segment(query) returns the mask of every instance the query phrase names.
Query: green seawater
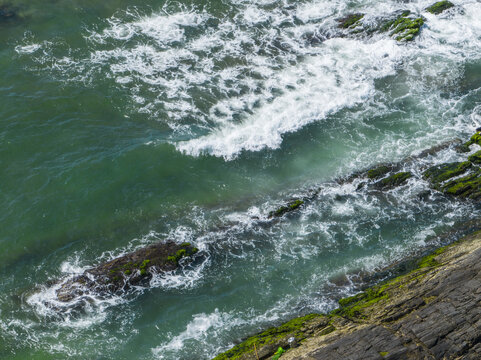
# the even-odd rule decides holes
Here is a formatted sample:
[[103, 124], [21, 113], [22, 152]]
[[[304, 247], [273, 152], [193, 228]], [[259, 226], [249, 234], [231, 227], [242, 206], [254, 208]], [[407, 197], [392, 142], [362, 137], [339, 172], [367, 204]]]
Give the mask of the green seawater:
[[[355, 293], [382, 268], [449, 240], [438, 236], [454, 226], [479, 216], [478, 204], [454, 202], [436, 193], [424, 201], [418, 195], [429, 187], [414, 178], [401, 188], [384, 193], [366, 192], [335, 180], [383, 162], [399, 161], [422, 150], [456, 138], [467, 139], [481, 123], [481, 49], [480, 4], [475, 1], [456, 1], [454, 10], [438, 16], [424, 13], [430, 1], [418, 0], [408, 3], [377, 1], [185, 1], [181, 2], [118, 0], [91, 1], [15, 0], [0, 3], [16, 12], [16, 16], [0, 20], [0, 359], [209, 359], [254, 332], [301, 314], [330, 311], [341, 297]], [[194, 262], [172, 273], [155, 276], [150, 287], [111, 297], [90, 296], [80, 304], [60, 304], [55, 301], [55, 285], [88, 268], [145, 245], [163, 240], [189, 241], [201, 250]], [[420, 36], [410, 43], [398, 43], [387, 35], [341, 37], [335, 20], [350, 12], [364, 12], [368, 20], [404, 8], [427, 17]], [[315, 190], [321, 189], [313, 201], [279, 220], [267, 220], [267, 214], [286, 202]], [[452, 149], [425, 160], [427, 165], [460, 158]]]

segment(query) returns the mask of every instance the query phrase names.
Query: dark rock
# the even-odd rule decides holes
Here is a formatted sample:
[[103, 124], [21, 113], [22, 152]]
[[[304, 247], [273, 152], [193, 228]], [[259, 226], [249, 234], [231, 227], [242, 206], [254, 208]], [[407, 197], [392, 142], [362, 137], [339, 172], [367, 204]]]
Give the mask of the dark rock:
[[370, 179], [378, 179], [383, 176], [392, 171], [392, 166], [382, 165], [378, 166], [377, 167], [367, 171], [367, 177]]
[[414, 175], [410, 172], [401, 172], [394, 174], [383, 179], [379, 181], [374, 186], [380, 189], [387, 189], [392, 188], [398, 186], [402, 184], [408, 179], [412, 177]]
[[17, 15], [17, 9], [15, 8], [11, 5], [3, 4], [5, 5], [0, 5], [0, 20], [9, 20], [15, 18]]
[[423, 174], [424, 178], [428, 180], [435, 188], [440, 189], [441, 183], [454, 177], [462, 174], [466, 172], [472, 165], [472, 163], [468, 161], [464, 162], [459, 162], [447, 163], [439, 165], [434, 166], [426, 170]]
[[[248, 339], [227, 352], [217, 356], [216, 360], [241, 359], [248, 360], [257, 358], [253, 350], [256, 343], [262, 348], [265, 336], [275, 334], [281, 338], [285, 333], [281, 329], [288, 324], [297, 322], [296, 330], [303, 334], [298, 347], [289, 348], [281, 357], [285, 360], [318, 360], [411, 359], [481, 359], [481, 311], [478, 306], [481, 301], [481, 234], [475, 233], [450, 246], [442, 248], [421, 260], [420, 264], [430, 263], [435, 265], [427, 266], [423, 265], [407, 274], [371, 288], [365, 292], [340, 301], [341, 308], [327, 315], [310, 315], [311, 324], [302, 317]], [[281, 340], [269, 343], [281, 344]], [[264, 358], [270, 358], [274, 350]]]
[[304, 204], [304, 201], [300, 199], [297, 199], [290, 202], [285, 206], [280, 207], [276, 210], [270, 212], [268, 216], [270, 218], [275, 217], [279, 217], [287, 213], [297, 209], [303, 204]]
[[67, 302], [84, 295], [89, 292], [94, 292], [99, 294], [114, 293], [134, 285], [146, 285], [151, 278], [154, 272], [158, 272], [175, 270], [179, 265], [179, 261], [184, 258], [188, 258], [195, 254], [198, 250], [189, 243], [179, 244], [169, 241], [170, 242], [154, 244], [125, 255], [87, 270], [83, 274], [72, 279], [64, 283], [57, 291], [57, 296], [60, 301]]

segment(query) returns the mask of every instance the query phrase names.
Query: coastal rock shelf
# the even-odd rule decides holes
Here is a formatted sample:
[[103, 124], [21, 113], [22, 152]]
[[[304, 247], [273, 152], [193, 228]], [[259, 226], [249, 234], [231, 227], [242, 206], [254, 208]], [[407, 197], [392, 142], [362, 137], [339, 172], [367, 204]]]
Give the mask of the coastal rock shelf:
[[377, 359], [481, 359], [481, 311], [479, 305], [481, 301], [481, 233], [477, 232], [462, 239], [452, 245], [442, 248], [420, 260], [416, 269], [407, 274], [371, 288], [362, 293], [339, 301], [340, 308], [327, 315], [313, 314], [299, 318], [250, 338], [225, 353], [218, 355], [214, 360], [233, 359], [273, 359], [273, 355], [279, 346], [288, 351], [281, 356], [282, 360], [304, 359], [308, 360]]

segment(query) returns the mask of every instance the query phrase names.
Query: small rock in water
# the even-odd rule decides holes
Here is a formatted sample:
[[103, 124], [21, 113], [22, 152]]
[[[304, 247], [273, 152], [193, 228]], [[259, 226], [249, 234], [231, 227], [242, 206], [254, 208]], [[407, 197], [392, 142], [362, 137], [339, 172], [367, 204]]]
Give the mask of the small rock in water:
[[10, 5], [4, 4], [5, 5], [0, 5], [0, 19], [3, 20], [7, 20], [16, 17], [16, 12], [14, 8]]

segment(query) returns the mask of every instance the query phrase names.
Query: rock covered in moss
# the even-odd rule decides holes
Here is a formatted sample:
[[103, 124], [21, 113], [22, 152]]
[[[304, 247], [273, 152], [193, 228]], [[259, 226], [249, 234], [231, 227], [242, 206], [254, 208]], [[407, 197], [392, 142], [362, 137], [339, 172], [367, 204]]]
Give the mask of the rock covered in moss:
[[152, 273], [158, 272], [175, 270], [179, 265], [179, 261], [183, 258], [187, 258], [198, 252], [198, 249], [194, 247], [189, 243], [178, 244], [170, 241], [169, 242], [154, 244], [109, 261], [87, 270], [82, 275], [78, 276], [71, 280], [66, 282], [58, 289], [56, 293], [59, 300], [65, 302], [69, 301], [89, 291], [93, 291], [97, 293], [114, 293], [120, 290], [135, 285], [145, 285], [152, 277]]
[[367, 171], [367, 177], [370, 179], [378, 179], [385, 175], [391, 171], [392, 171], [392, 167], [390, 166], [385, 165], [381, 165]]
[[412, 15], [410, 11], [407, 10], [402, 12], [394, 18], [387, 21], [382, 24], [380, 28], [381, 31], [387, 32], [398, 41], [411, 41], [419, 34], [420, 30], [424, 23], [425, 19], [422, 17], [417, 17]]
[[[479, 232], [462, 239], [454, 244], [439, 249], [418, 261], [416, 268], [408, 273], [370, 288], [364, 292], [339, 301], [340, 308], [326, 315], [316, 315], [320, 325], [312, 327], [303, 326], [304, 337], [296, 347], [287, 348], [279, 359], [292, 360], [385, 359], [481, 359], [481, 350], [479, 346], [481, 313], [477, 305], [481, 301], [479, 272], [481, 272], [481, 236]], [[261, 344], [260, 334], [250, 338], [227, 352], [218, 356], [215, 360], [242, 359], [272, 359], [273, 352], [254, 354], [254, 344]], [[272, 329], [274, 334], [282, 326]]]
[[455, 162], [438, 165], [429, 168], [423, 173], [423, 177], [431, 183], [436, 189], [440, 189], [443, 182], [466, 172], [473, 164], [469, 161], [463, 162]]
[[[270, 328], [259, 334], [248, 338], [231, 349], [215, 357], [213, 360], [246, 360], [267, 359], [279, 352], [278, 348], [289, 349], [294, 341], [298, 343], [305, 339], [309, 334], [318, 333], [322, 333], [326, 334], [335, 330], [331, 324], [328, 316], [317, 314], [311, 314], [294, 319], [280, 326]], [[290, 342], [293, 337], [295, 340]]]
[[474, 164], [481, 164], [481, 150], [477, 152], [468, 157], [468, 161], [469, 161]]
[[444, 1], [440, 1], [435, 3], [427, 8], [425, 10], [433, 14], [437, 15], [450, 8], [454, 7], [454, 4], [449, 1], [445, 0]]
[[279, 217], [287, 213], [297, 209], [303, 204], [304, 204], [304, 201], [300, 199], [297, 199], [290, 202], [286, 205], [282, 206], [275, 210], [270, 212], [268, 216], [270, 218], [275, 217]]
[[414, 175], [410, 172], [400, 172], [389, 176], [381, 180], [375, 184], [375, 187], [382, 189], [386, 189], [391, 188], [398, 186], [402, 184], [408, 179], [412, 177]]
[[477, 131], [474, 135], [472, 135], [469, 141], [464, 144], [469, 147], [470, 146], [474, 144], [480, 145], [481, 147], [481, 132]]
[[350, 14], [344, 17], [337, 20], [339, 24], [338, 27], [344, 29], [352, 29], [360, 25], [360, 21], [364, 16], [364, 14], [360, 13], [353, 13], [355, 14]]

